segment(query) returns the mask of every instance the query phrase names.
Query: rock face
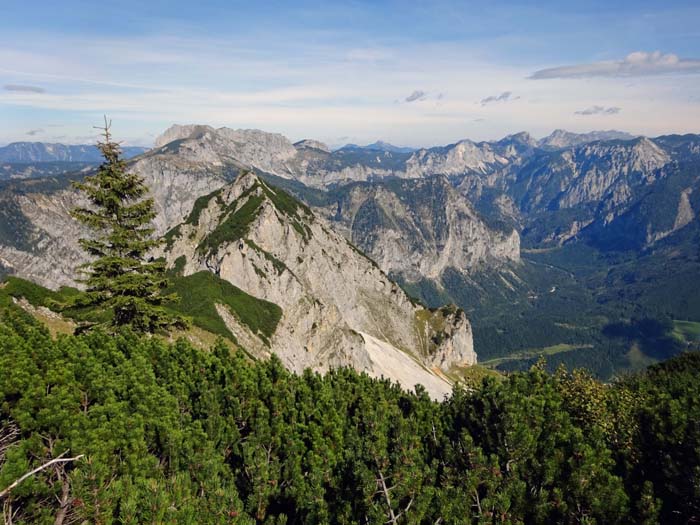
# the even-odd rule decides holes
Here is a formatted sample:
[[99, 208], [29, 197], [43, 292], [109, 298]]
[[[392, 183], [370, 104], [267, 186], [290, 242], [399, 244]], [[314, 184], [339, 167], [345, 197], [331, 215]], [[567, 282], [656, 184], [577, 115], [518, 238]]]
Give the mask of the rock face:
[[468, 273], [473, 273], [484, 267], [497, 266], [505, 262], [517, 262], [519, 258], [519, 234], [513, 229], [502, 231], [490, 228], [482, 219], [467, 199], [451, 186], [443, 175], [414, 181], [398, 181], [352, 185], [343, 190], [336, 202], [324, 209], [324, 213], [336, 230], [341, 232], [357, 246], [375, 260], [384, 271], [401, 275], [404, 280], [415, 281], [425, 278], [437, 279], [447, 267]]
[[563, 151], [553, 156], [542, 157], [525, 166], [518, 175], [513, 187], [514, 193], [522, 208], [532, 210], [540, 208], [551, 209], [571, 208], [588, 202], [609, 199], [611, 204], [620, 205], [631, 195], [631, 187], [654, 182], [659, 175], [655, 172], [670, 161], [670, 156], [662, 149], [646, 137], [628, 142], [594, 143]]
[[227, 128], [215, 129], [209, 126], [193, 125], [182, 126], [174, 125], [155, 140], [156, 145], [161, 147], [162, 152], [171, 151], [188, 160], [220, 166], [227, 164], [253, 168], [283, 177], [290, 177], [292, 166], [286, 165], [297, 155], [297, 151], [289, 140], [280, 134], [268, 133], [258, 130], [234, 130]]
[[[169, 264], [182, 268], [185, 275], [207, 269], [252, 295], [278, 304], [284, 312], [268, 351], [277, 353], [290, 369], [299, 371], [307, 367], [322, 371], [337, 366], [351, 366], [375, 376], [382, 375], [401, 381], [408, 388], [419, 382], [435, 397], [439, 397], [451, 388], [439, 371], [458, 365], [472, 364], [476, 361], [469, 322], [461, 310], [427, 310], [414, 304], [379, 268], [338, 234], [332, 231], [307, 208], [280, 190], [275, 190], [251, 172], [198, 201], [186, 221], [167, 234], [169, 245], [166, 254]], [[381, 348], [393, 364], [389, 368], [378, 354]], [[239, 327], [232, 322], [229, 328], [238, 335]], [[252, 334], [241, 334], [249, 340]]]
[[[131, 169], [144, 177], [151, 188], [158, 212], [156, 231], [162, 234], [185, 217], [198, 197], [210, 193], [235, 177], [241, 168], [248, 168], [321, 189], [335, 188], [342, 194], [332, 201], [341, 209], [322, 207], [325, 216], [335, 218], [332, 225], [378, 260], [385, 271], [433, 276], [448, 264], [465, 269], [513, 260], [518, 240], [511, 229], [522, 231], [527, 244], [560, 244], [582, 236], [604, 236], [632, 222], [645, 232], [642, 245], [652, 243], [689, 224], [698, 213], [696, 183], [689, 179], [682, 188], [667, 188], [676, 196], [670, 225], [652, 213], [634, 207], [660, 184], [682, 165], [700, 157], [700, 138], [696, 135], [661, 137], [657, 139], [603, 140], [544, 152], [537, 141], [524, 132], [493, 142], [464, 141], [445, 147], [405, 153], [385, 145], [349, 148], [331, 152], [325, 145], [308, 139], [295, 145], [281, 135], [254, 130], [215, 129], [204, 125], [172, 126], [156, 140], [157, 148], [132, 161]], [[48, 192], [35, 183], [3, 189], [4, 198], [29, 226], [22, 230], [32, 241], [21, 246], [9, 234], [0, 251], [4, 266], [37, 277], [44, 284], [70, 284], [70, 265], [80, 257], [66, 216], [72, 197], [58, 180], [48, 191], [55, 198], [41, 199]], [[411, 202], [410, 195], [434, 186], [423, 181], [443, 174], [467, 201], [457, 206], [454, 196], [444, 201]], [[356, 182], [388, 183], [369, 198], [362, 198]], [[548, 144], [564, 144], [565, 133], [559, 131], [550, 136]], [[597, 132], [575, 137], [578, 142], [611, 135]], [[400, 197], [392, 196], [391, 180], [404, 180], [396, 187]], [[53, 225], [59, 224], [72, 235], [64, 237]], [[493, 223], [505, 236], [491, 233]], [[353, 190], [343, 195], [344, 185]]]
[[[596, 142], [546, 155], [535, 156], [504, 184], [504, 189], [518, 205], [520, 211], [536, 219], [530, 226], [530, 232], [538, 232], [540, 241], [549, 240], [557, 245], [579, 236], [594, 232], [599, 235], [602, 230], [633, 209], [644, 195], [660, 184], [673, 170], [673, 154], [646, 137], [627, 141]], [[544, 232], [538, 221], [548, 217], [553, 218], [546, 221], [549, 232]], [[552, 222], [556, 223], [556, 230], [551, 232]]]

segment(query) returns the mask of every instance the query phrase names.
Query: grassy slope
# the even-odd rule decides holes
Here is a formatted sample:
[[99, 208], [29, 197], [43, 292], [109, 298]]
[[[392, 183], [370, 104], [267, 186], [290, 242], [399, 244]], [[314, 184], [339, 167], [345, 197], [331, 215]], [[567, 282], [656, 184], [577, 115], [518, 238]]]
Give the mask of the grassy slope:
[[259, 334], [264, 340], [268, 340], [273, 334], [282, 315], [282, 309], [273, 303], [256, 298], [244, 292], [230, 283], [209, 272], [203, 271], [189, 276], [172, 278], [172, 284], [167, 293], [176, 292], [180, 297], [179, 303], [173, 306], [173, 309], [190, 318], [193, 324], [210, 332], [229, 338], [234, 338], [216, 311], [216, 304], [223, 304], [245, 325], [254, 333]]
[[[253, 297], [227, 282], [208, 272], [201, 272], [185, 277], [171, 277], [171, 286], [166, 293], [177, 292], [181, 299], [178, 303], [168, 306], [172, 310], [189, 318], [194, 326], [209, 333], [235, 341], [235, 337], [228, 329], [216, 311], [216, 303], [226, 305], [234, 316], [253, 332], [259, 334], [263, 340], [268, 340], [274, 332], [282, 314], [282, 310], [275, 304]], [[10, 276], [0, 288], [0, 307], [11, 304], [13, 298], [24, 298], [34, 307], [42, 306], [57, 310], [81, 292], [76, 289], [64, 287], [57, 291], [53, 291], [26, 280]], [[77, 321], [104, 321], [107, 316], [97, 314], [95, 310], [70, 308], [62, 311], [64, 317]], [[207, 339], [201, 333], [198, 339]]]

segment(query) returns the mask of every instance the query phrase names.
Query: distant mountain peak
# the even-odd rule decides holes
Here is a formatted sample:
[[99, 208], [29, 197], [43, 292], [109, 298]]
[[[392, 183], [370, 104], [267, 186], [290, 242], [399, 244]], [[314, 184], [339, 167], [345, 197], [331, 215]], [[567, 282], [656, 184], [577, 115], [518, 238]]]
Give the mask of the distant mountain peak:
[[310, 139], [304, 139], [293, 144], [295, 148], [300, 149], [313, 149], [322, 151], [327, 153], [331, 152], [330, 148], [324, 143], [316, 140]]
[[521, 143], [526, 144], [533, 147], [537, 146], [537, 141], [530, 133], [525, 131], [522, 131], [517, 133], [505, 136], [504, 138], [498, 141], [499, 143], [510, 142], [517, 142]]
[[154, 143], [157, 148], [164, 146], [169, 143], [178, 140], [192, 138], [195, 133], [203, 133], [207, 131], [216, 131], [213, 127], [206, 125], [190, 124], [184, 125], [175, 124], [171, 126], [155, 139]]
[[561, 129], [556, 129], [549, 135], [541, 139], [537, 144], [541, 147], [554, 149], [571, 147], [591, 142], [606, 140], [633, 140], [636, 136], [623, 131], [613, 130], [599, 130], [586, 133], [576, 133]]

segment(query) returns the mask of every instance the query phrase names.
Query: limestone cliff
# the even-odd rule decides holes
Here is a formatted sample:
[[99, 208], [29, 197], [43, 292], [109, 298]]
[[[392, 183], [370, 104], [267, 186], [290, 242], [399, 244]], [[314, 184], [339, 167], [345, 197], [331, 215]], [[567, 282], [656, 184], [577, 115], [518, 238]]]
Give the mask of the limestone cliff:
[[438, 278], [446, 268], [454, 268], [467, 273], [473, 273], [484, 267], [492, 267], [519, 260], [519, 234], [513, 229], [499, 230], [488, 226], [466, 198], [450, 185], [445, 177], [438, 176], [415, 181], [396, 181], [371, 184], [358, 184], [340, 192], [337, 201], [323, 210], [335, 229], [341, 232], [357, 246], [375, 260], [384, 271], [415, 281], [425, 277], [432, 279]]
[[[252, 173], [246, 173], [230, 184], [198, 200], [187, 220], [168, 233], [167, 261], [186, 275], [207, 269], [252, 295], [279, 304], [284, 314], [267, 350], [278, 354], [289, 368], [299, 371], [307, 367], [322, 370], [338, 366], [352, 366], [373, 375], [384, 375], [400, 381], [408, 388], [420, 382], [437, 398], [451, 388], [440, 372], [458, 364], [467, 365], [476, 362], [469, 322], [461, 310], [427, 310], [417, 305], [371, 261], [340, 235], [332, 231], [306, 207], [285, 193], [270, 186]], [[240, 327], [230, 321], [230, 329], [238, 335]], [[382, 358], [390, 359], [394, 369], [385, 367]], [[253, 346], [264, 352], [264, 341]], [[377, 357], [377, 345], [387, 351]], [[241, 334], [249, 340], [252, 334]]]

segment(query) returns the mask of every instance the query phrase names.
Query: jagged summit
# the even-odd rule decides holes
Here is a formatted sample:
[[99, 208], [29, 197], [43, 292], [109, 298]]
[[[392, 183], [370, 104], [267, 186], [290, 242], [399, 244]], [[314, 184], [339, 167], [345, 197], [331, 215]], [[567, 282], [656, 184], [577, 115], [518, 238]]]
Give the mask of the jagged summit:
[[525, 131], [522, 131], [517, 133], [505, 136], [497, 142], [500, 143], [510, 143], [515, 142], [528, 145], [533, 147], [537, 146], [538, 142], [530, 133]]

